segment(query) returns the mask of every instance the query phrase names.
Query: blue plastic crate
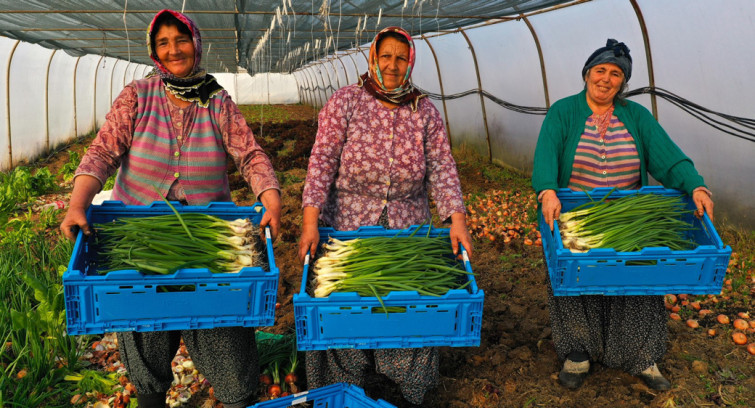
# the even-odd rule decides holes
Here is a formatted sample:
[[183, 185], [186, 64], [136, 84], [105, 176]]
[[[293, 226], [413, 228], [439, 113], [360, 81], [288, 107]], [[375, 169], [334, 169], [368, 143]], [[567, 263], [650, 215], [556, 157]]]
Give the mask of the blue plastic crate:
[[395, 406], [383, 400], [374, 400], [366, 396], [364, 390], [357, 386], [344, 383], [338, 383], [324, 387], [310, 390], [284, 397], [258, 403], [248, 408], [286, 408], [290, 407], [327, 408], [396, 408]]
[[[386, 307], [404, 307], [406, 312], [390, 313], [386, 315], [377, 297], [363, 297], [354, 292], [344, 293], [332, 293], [328, 298], [316, 298], [306, 293], [309, 273], [309, 254], [304, 266], [300, 292], [293, 297], [297, 343], [299, 351], [341, 348], [371, 349], [384, 348], [411, 348], [437, 346], [479, 346], [482, 319], [484, 292], [478, 289], [473, 275], [467, 275], [470, 284], [465, 288], [453, 290], [441, 297], [419, 295], [416, 291], [402, 291], [392, 292], [381, 298]], [[408, 236], [417, 229], [417, 225], [403, 230], [392, 230], [371, 226], [352, 231], [337, 231], [331, 228], [319, 228], [321, 244], [331, 237], [343, 240], [381, 236], [385, 237]], [[431, 228], [430, 237], [448, 235], [450, 230]], [[465, 251], [463, 251], [465, 269], [471, 274], [472, 270]], [[417, 235], [427, 235], [428, 227], [421, 227]]]
[[[720, 294], [732, 247], [724, 245], [707, 214], [701, 220], [689, 213], [686, 220], [694, 226], [688, 237], [699, 245], [691, 250], [675, 251], [665, 247], [649, 247], [637, 252], [618, 252], [612, 249], [593, 249], [583, 253], [574, 252], [564, 247], [557, 224], [552, 232], [540, 214], [540, 227], [544, 251], [554, 295], [559, 296], [598, 294], [603, 295], [661, 295], [671, 293], [702, 294]], [[592, 199], [599, 200], [610, 192], [611, 188], [599, 188], [589, 192], [577, 192], [567, 189], [558, 189], [557, 194], [562, 204], [562, 212], [566, 212]], [[668, 196], [684, 195], [681, 191], [655, 186], [648, 186], [638, 190], [615, 190], [609, 198], [619, 198], [638, 193], [645, 194], [651, 193]], [[696, 209], [690, 197], [685, 195], [688, 209]]]
[[[212, 273], [206, 268], [182, 269], [168, 275], [146, 275], [136, 270], [113, 271], [103, 276], [97, 273], [95, 240], [79, 233], [68, 268], [63, 277], [68, 333], [72, 335], [125, 331], [138, 331], [142, 332], [239, 326], [249, 327], [273, 326], [279, 273], [275, 263], [269, 231], [267, 232], [265, 259], [269, 265], [266, 270], [261, 267], [247, 267], [236, 273]], [[173, 214], [166, 203], [155, 202], [147, 206], [126, 205], [118, 201], [107, 201], [100, 205], [91, 205], [87, 212], [89, 224], [110, 222], [115, 219]], [[260, 203], [247, 207], [239, 207], [229, 202], [218, 202], [202, 206], [184, 206], [178, 203], [172, 203], [180, 213], [204, 213], [224, 219], [248, 218], [255, 224], [259, 225], [264, 209]], [[180, 291], [162, 291], [165, 286], [181, 287]]]

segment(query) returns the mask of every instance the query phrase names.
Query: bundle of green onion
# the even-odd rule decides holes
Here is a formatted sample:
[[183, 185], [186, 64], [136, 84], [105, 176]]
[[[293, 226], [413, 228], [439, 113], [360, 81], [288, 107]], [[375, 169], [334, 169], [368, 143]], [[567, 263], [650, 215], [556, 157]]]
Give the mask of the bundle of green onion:
[[612, 248], [618, 251], [638, 251], [646, 247], [667, 247], [673, 250], [684, 250], [695, 246], [694, 242], [686, 238], [686, 231], [694, 229], [691, 224], [683, 220], [684, 215], [693, 211], [687, 209], [681, 196], [663, 196], [655, 194], [639, 194], [627, 196], [613, 200], [607, 200], [610, 193], [598, 201], [591, 201], [562, 214], [558, 220], [564, 246], [575, 252], [587, 251], [592, 248]]
[[453, 257], [448, 240], [441, 237], [411, 237], [377, 237], [361, 238], [345, 241], [332, 238], [324, 245], [325, 253], [316, 260], [313, 270], [313, 284], [315, 297], [326, 297], [333, 292], [356, 292], [361, 296], [376, 296], [382, 305], [381, 297], [392, 291], [417, 291], [420, 295], [441, 296], [450, 290], [464, 288], [469, 280], [461, 278], [468, 273], [460, 262]]
[[208, 268], [212, 273], [237, 272], [244, 267], [261, 265], [261, 255], [256, 246], [259, 240], [254, 225], [247, 219], [238, 219], [230, 222], [211, 215], [196, 213], [175, 214], [138, 218], [121, 218], [110, 223], [96, 224], [95, 228], [100, 249], [100, 273], [104, 274], [114, 270], [136, 269], [146, 273], [169, 274], [183, 268]]

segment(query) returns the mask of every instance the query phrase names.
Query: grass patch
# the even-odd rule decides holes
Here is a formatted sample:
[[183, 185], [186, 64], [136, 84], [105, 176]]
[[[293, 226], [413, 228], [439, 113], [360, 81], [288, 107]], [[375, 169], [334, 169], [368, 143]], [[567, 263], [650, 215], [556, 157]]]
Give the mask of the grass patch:
[[275, 123], [280, 123], [285, 122], [291, 119], [290, 113], [286, 109], [279, 106], [271, 105], [239, 105], [240, 110], [248, 122]]

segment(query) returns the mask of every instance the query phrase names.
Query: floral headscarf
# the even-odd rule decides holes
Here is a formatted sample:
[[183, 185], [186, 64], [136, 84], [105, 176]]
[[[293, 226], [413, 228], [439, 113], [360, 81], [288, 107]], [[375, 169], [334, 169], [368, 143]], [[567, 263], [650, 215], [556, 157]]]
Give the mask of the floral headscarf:
[[[147, 29], [147, 45], [149, 54], [156, 68], [146, 76], [159, 75], [168, 91], [181, 100], [198, 103], [201, 107], [207, 107], [209, 99], [223, 89], [216, 81], [214, 77], [206, 72], [200, 65], [202, 53], [202, 44], [200, 31], [192, 20], [183, 14], [172, 10], [164, 9], [157, 13]], [[155, 23], [165, 13], [169, 13], [188, 28], [191, 33], [194, 47], [194, 63], [191, 73], [185, 77], [177, 77], [168, 70], [159, 59], [155, 50], [152, 46], [154, 37], [160, 27], [155, 27]]]
[[[364, 86], [367, 91], [374, 96], [379, 99], [396, 104], [401, 105], [411, 102], [412, 111], [416, 111], [419, 100], [425, 96], [415, 89], [410, 78], [415, 62], [415, 50], [413, 40], [410, 34], [402, 28], [393, 26], [383, 29], [377, 34], [372, 42], [370, 49], [368, 65], [368, 72], [364, 74], [360, 77], [360, 86]], [[401, 84], [395, 89], [386, 89], [378, 63], [378, 53], [377, 46], [381, 39], [389, 32], [396, 33], [406, 38], [409, 44], [409, 58], [407, 72]]]

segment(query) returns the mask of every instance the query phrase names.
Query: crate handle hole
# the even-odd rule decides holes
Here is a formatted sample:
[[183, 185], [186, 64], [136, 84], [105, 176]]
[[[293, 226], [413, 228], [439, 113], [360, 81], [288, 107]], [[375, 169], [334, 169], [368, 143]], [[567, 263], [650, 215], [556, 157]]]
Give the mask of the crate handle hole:
[[634, 260], [626, 261], [625, 264], [627, 266], [653, 266], [658, 264], [658, 260], [652, 259], [650, 260]]
[[195, 292], [196, 288], [195, 285], [157, 285], [156, 288], [157, 293], [164, 293], [185, 292]]
[[395, 313], [406, 313], [407, 309], [406, 307], [398, 306], [388, 306], [384, 308], [381, 306], [375, 306], [377, 307], [372, 307], [371, 312], [371, 313], [376, 314]]

